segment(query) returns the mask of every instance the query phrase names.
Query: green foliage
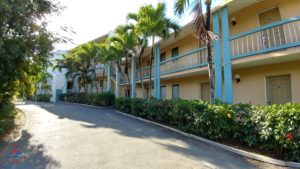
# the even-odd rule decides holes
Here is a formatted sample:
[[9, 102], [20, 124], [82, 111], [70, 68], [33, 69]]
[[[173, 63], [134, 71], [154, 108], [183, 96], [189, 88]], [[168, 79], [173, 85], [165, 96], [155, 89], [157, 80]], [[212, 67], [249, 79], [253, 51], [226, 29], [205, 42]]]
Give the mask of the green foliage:
[[281, 105], [263, 106], [255, 106], [247, 104], [240, 104], [232, 105], [219, 103], [212, 105], [204, 101], [190, 100], [163, 100], [151, 99], [149, 100], [137, 98], [117, 98], [115, 102], [117, 110], [137, 116], [145, 118], [172, 126], [181, 130], [187, 132], [203, 137], [214, 140], [221, 140], [235, 139], [243, 144], [244, 143], [250, 147], [257, 147], [275, 154], [285, 160], [300, 161], [300, 104], [294, 104], [290, 103]]
[[41, 102], [50, 102], [50, 98], [53, 96], [50, 94], [40, 94], [36, 95], [36, 101]]
[[0, 105], [4, 105], [9, 103], [12, 97], [21, 93], [27, 95], [32, 95], [34, 91], [34, 85], [36, 81], [36, 77], [49, 63], [48, 59], [52, 55], [50, 54], [53, 49], [53, 43], [57, 41], [57, 38], [50, 32], [46, 29], [47, 23], [47, 17], [60, 11], [59, 6], [52, 1], [48, 0], [30, 1], [32, 0], [2, 0], [0, 3], [0, 61], [1, 59], [0, 68], [0, 77], [1, 81], [0, 86]]
[[14, 120], [16, 115], [16, 111], [14, 105], [12, 104], [7, 104], [7, 105], [0, 107], [0, 137], [1, 137], [14, 127]]
[[64, 94], [60, 95], [60, 100], [63, 101], [75, 103], [87, 104], [91, 105], [100, 106], [113, 106], [115, 103], [115, 97], [114, 93], [110, 92], [104, 92], [106, 93], [94, 94], [78, 93], [75, 95], [74, 93]]

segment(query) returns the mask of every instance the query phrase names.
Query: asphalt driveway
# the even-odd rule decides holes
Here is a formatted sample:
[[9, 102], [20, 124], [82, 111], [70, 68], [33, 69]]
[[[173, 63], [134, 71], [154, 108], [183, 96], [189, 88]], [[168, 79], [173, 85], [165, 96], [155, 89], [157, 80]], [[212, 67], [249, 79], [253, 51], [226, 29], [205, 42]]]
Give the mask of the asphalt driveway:
[[228, 169], [243, 168], [272, 168], [276, 166], [250, 161], [237, 155], [231, 153], [195, 140], [182, 136], [162, 128], [146, 123], [115, 113], [114, 110], [106, 108], [94, 108], [71, 104], [63, 103], [29, 103], [16, 106], [26, 114], [27, 122], [22, 133], [22, 137], [17, 141], [8, 143], [2, 150], [2, 156], [0, 159], [0, 168], [26, 168], [31, 169], [38, 168], [95, 169], [101, 168], [116, 169], [141, 169], [145, 168], [150, 169], [158, 169], [163, 168], [167, 169], [204, 168], [224, 168]]

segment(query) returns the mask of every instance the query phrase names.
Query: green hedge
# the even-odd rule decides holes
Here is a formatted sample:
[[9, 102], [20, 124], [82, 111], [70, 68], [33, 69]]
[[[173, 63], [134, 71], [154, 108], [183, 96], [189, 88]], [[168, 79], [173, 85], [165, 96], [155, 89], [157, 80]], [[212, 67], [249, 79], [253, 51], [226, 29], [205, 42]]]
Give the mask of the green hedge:
[[50, 94], [40, 94], [36, 95], [36, 101], [41, 102], [50, 102], [50, 98], [53, 96]]
[[159, 100], [153, 99], [149, 100], [136, 98], [132, 99], [126, 98], [117, 98], [115, 102], [116, 109], [120, 111], [169, 125], [179, 129], [180, 130], [213, 140], [224, 141], [233, 139], [250, 147], [260, 148], [273, 154], [282, 159], [293, 161], [300, 162], [300, 104], [289, 103], [281, 105], [261, 106], [255, 106], [247, 104], [235, 104], [237, 105], [221, 104], [211, 105], [204, 101], [174, 100]]
[[0, 105], [0, 138], [6, 134], [9, 130], [13, 129], [14, 125], [14, 120], [16, 115], [16, 111], [14, 105], [10, 103], [4, 105]]
[[64, 94], [60, 95], [60, 100], [63, 101], [75, 103], [79, 103], [92, 105], [99, 106], [113, 106], [115, 101], [115, 95], [111, 92], [104, 92], [106, 93], [94, 94], [78, 93], [75, 95], [74, 93]]

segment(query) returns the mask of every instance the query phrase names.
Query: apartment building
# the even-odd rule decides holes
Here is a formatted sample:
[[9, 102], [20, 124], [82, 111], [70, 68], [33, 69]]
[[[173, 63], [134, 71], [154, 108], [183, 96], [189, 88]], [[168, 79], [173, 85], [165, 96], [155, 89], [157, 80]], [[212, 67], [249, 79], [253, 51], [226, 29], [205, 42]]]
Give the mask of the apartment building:
[[[216, 97], [228, 103], [276, 104], [291, 102], [300, 102], [300, 63], [300, 0], [232, 0], [230, 1], [225, 1], [212, 9], [212, 25], [214, 33], [218, 34], [221, 38], [213, 44], [214, 52], [213, 51], [216, 73]], [[161, 41], [156, 44], [155, 49], [155, 54], [152, 66], [151, 87], [153, 97], [165, 99], [179, 98], [186, 99], [198, 99], [209, 100], [209, 81], [207, 65], [207, 52], [205, 47], [202, 47], [198, 40], [193, 36], [192, 23], [184, 25], [179, 37]], [[126, 80], [117, 80], [114, 91], [120, 96], [143, 97], [148, 97], [150, 72], [150, 66], [149, 51], [147, 51], [143, 59], [141, 69], [136, 66], [136, 58], [132, 58], [132, 66], [128, 72], [131, 80], [131, 91], [128, 91]], [[144, 88], [144, 92], [142, 89], [140, 78], [143, 78]]]
[[[300, 102], [300, 51], [300, 0], [224, 0], [212, 9], [212, 24], [213, 32], [221, 37], [221, 38], [213, 43], [213, 51], [215, 67], [216, 87], [216, 97], [224, 102], [231, 103], [276, 104], [291, 102]], [[137, 66], [137, 58], [133, 57], [130, 64], [130, 68], [126, 70], [121, 70], [126, 74], [122, 77], [119, 69], [112, 63], [107, 67], [105, 77], [106, 81], [105, 90], [115, 92], [117, 97], [150, 97], [148, 93], [151, 89], [151, 96], [163, 99], [196, 99], [209, 100], [210, 90], [207, 63], [207, 51], [193, 35], [192, 22], [182, 27], [182, 29], [179, 36], [157, 42], [154, 49], [154, 56], [151, 67], [151, 86], [149, 90], [150, 70], [150, 50], [147, 49], [143, 58], [141, 68]], [[143, 88], [140, 80], [143, 79]], [[130, 84], [127, 77], [129, 77]]]

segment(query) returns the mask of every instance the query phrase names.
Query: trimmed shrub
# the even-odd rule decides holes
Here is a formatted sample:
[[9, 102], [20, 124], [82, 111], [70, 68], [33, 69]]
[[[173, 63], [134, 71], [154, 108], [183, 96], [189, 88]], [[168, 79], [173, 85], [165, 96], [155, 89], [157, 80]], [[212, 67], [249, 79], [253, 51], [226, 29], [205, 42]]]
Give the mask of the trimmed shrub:
[[78, 94], [73, 93], [63, 94], [60, 95], [60, 100], [73, 103], [77, 103], [93, 105], [98, 106], [113, 106], [115, 101], [115, 97], [114, 93], [110, 92], [106, 92], [106, 93], [95, 94], [77, 93]]
[[300, 104], [296, 104], [290, 103], [281, 105], [261, 106], [255, 106], [248, 104], [239, 104], [233, 105], [220, 103], [213, 105], [203, 101], [191, 100], [162, 100], [152, 99], [148, 100], [144, 99], [136, 98], [131, 99], [127, 98], [117, 98], [115, 101], [117, 110], [169, 125], [184, 131], [210, 139], [223, 141], [234, 139], [247, 146], [260, 148], [273, 154], [282, 159], [300, 162]]
[[39, 102], [50, 102], [50, 98], [53, 96], [50, 94], [40, 94], [36, 95], [36, 100]]

